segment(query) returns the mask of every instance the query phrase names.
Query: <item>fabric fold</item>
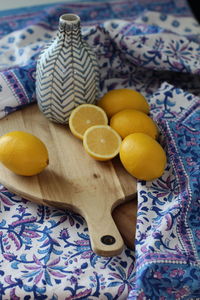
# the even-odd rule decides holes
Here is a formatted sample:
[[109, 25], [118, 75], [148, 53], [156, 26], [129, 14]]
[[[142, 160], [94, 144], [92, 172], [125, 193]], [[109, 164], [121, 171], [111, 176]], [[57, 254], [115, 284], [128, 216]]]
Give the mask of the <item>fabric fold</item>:
[[161, 142], [167, 153], [168, 161], [165, 172], [161, 177], [154, 181], [145, 183], [141, 182], [138, 185], [138, 209], [136, 243], [136, 287], [130, 294], [128, 299], [143, 299], [143, 297], [150, 299], [190, 299], [200, 295], [199, 284], [200, 265], [199, 232], [199, 225], [196, 218], [199, 214], [199, 194], [200, 190], [199, 173], [199, 158], [200, 153], [199, 148], [200, 140], [199, 136], [200, 130], [199, 122], [200, 108], [200, 98], [194, 96], [167, 83], [164, 83], [151, 98], [154, 107], [150, 110], [159, 127], [162, 135]]
[[[197, 33], [200, 27], [194, 20], [188, 17], [181, 17], [178, 22], [175, 17], [164, 15], [154, 12], [148, 12], [137, 18], [135, 17], [134, 21], [130, 21], [115, 19], [91, 26], [87, 26], [84, 19], [82, 29], [84, 37], [93, 48], [98, 58], [101, 77], [101, 94], [120, 85], [126, 87], [131, 86], [143, 92], [148, 97], [147, 91], [150, 85], [152, 94], [164, 79], [159, 80], [159, 77], [166, 73], [165, 80], [170, 82], [174, 72], [182, 74], [193, 74], [198, 76], [200, 71], [200, 54]], [[0, 92], [0, 109], [2, 117], [24, 105], [36, 101], [34, 93], [35, 85], [35, 79], [34, 75], [35, 71], [37, 58], [41, 50], [56, 34], [55, 26], [56, 16], [50, 16], [54, 21], [48, 23], [49, 27], [44, 26], [46, 23], [45, 18], [41, 20], [43, 24], [38, 20], [32, 25], [28, 25], [23, 29], [12, 32], [5, 36], [0, 40], [0, 46], [1, 50], [0, 55], [3, 59], [0, 64], [0, 84], [4, 90], [3, 96]], [[5, 81], [6, 81], [9, 87], [5, 90]], [[152, 73], [158, 72], [158, 78]], [[195, 80], [192, 81], [195, 85], [193, 89], [197, 86]], [[7, 105], [4, 105], [5, 98], [7, 98]], [[189, 32], [195, 33], [190, 36]], [[151, 81], [153, 76], [154, 82]], [[176, 32], [177, 26], [179, 30]]]
[[130, 88], [141, 92], [149, 102], [151, 116], [157, 123], [161, 132], [160, 142], [168, 155], [168, 162], [163, 176], [152, 182], [139, 181], [137, 186], [138, 190], [138, 209], [135, 253], [126, 247], [120, 256], [107, 258], [98, 256], [91, 251], [87, 225], [82, 217], [70, 211], [60, 211], [56, 209], [34, 204], [11, 193], [4, 187], [0, 185], [0, 273], [1, 277], [0, 294], [4, 299], [57, 299], [61, 300], [72, 299], [135, 299], [167, 300], [184, 299], [199, 299], [200, 250], [199, 245], [200, 232], [199, 223], [200, 208], [199, 203], [199, 141], [200, 51], [200, 42], [199, 25], [195, 20], [185, 0], [172, 1], [128, 0], [116, 1], [112, 1], [64, 3], [60, 5], [45, 5], [23, 10], [1, 13], [0, 30], [0, 118], [36, 101], [35, 94], [35, 71], [37, 58], [41, 50], [56, 34], [60, 15], [67, 12], [79, 14], [81, 18], [83, 35], [97, 55], [101, 78], [100, 86], [101, 96], [109, 90], [117, 88]]

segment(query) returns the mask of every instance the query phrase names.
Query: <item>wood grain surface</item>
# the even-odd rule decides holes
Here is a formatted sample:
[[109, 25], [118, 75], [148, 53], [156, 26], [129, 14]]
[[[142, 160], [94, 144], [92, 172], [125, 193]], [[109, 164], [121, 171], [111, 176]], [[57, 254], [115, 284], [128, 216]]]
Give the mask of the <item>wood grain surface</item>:
[[135, 244], [134, 246], [135, 238], [136, 227], [137, 213], [137, 199], [131, 199], [130, 201], [123, 203], [119, 205], [113, 210], [112, 215], [118, 229], [127, 247], [133, 250], [135, 249]]
[[[33, 104], [24, 109], [11, 114], [0, 121], [0, 135], [15, 130], [22, 130], [33, 134], [40, 138], [46, 145], [49, 153], [49, 165], [43, 172], [36, 176], [27, 177], [17, 175], [13, 173], [0, 164], [0, 182], [11, 191], [27, 199], [40, 204], [53, 206], [63, 209], [70, 209], [82, 215], [86, 220], [90, 236], [91, 244], [93, 251], [100, 255], [107, 256], [112, 256], [121, 253], [125, 242], [128, 246], [133, 247], [135, 225], [136, 201], [130, 201], [124, 206], [121, 205], [114, 210], [118, 205], [136, 197], [136, 180], [125, 171], [118, 158], [107, 162], [99, 162], [94, 160], [85, 152], [81, 141], [77, 139], [72, 135], [67, 126], [56, 124], [47, 120], [39, 110], [36, 104]], [[130, 215], [130, 206], [132, 210]]]

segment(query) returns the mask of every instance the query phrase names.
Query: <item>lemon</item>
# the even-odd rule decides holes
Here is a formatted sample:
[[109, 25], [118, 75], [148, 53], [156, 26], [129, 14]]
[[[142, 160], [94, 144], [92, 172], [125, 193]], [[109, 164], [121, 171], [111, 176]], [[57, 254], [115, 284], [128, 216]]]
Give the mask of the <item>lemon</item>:
[[29, 176], [35, 175], [39, 173], [47, 166], [49, 162], [48, 155], [48, 151], [44, 143], [40, 139], [33, 135], [29, 133], [22, 131], [12, 131], [0, 137], [0, 160], [2, 164], [13, 172], [20, 175]]
[[87, 153], [92, 157], [97, 160], [104, 161], [109, 160], [113, 158], [117, 155], [119, 154], [120, 146], [122, 141], [121, 138], [116, 131], [111, 128], [110, 126], [106, 125], [97, 125], [89, 128], [86, 131], [83, 138], [83, 145]]
[[95, 105], [91, 104], [84, 104], [77, 106], [72, 112], [69, 119], [69, 127], [73, 135], [82, 140], [83, 138], [84, 132], [90, 127], [96, 125], [107, 125], [108, 123], [108, 119], [106, 114], [103, 109]]
[[131, 109], [127, 109], [119, 112], [112, 116], [110, 120], [110, 126], [119, 133], [122, 138], [124, 138], [128, 135], [134, 133], [140, 132], [141, 133], [145, 133], [152, 137], [152, 138], [156, 139], [158, 135], [158, 129], [156, 123], [148, 116], [144, 113], [136, 110]]
[[109, 118], [111, 117], [118, 112], [125, 109], [135, 109], [143, 112], [147, 114], [149, 113], [149, 106], [144, 96], [140, 93], [134, 90], [128, 89], [115, 89], [108, 92], [99, 100], [98, 105], [100, 107], [104, 110]]
[[123, 165], [128, 172], [136, 178], [142, 180], [146, 180], [146, 181], [155, 179], [159, 177], [163, 174], [166, 163], [166, 155], [164, 150], [160, 144], [155, 140], [149, 136], [143, 133], [136, 133], [128, 135], [122, 142], [120, 149], [120, 159]]

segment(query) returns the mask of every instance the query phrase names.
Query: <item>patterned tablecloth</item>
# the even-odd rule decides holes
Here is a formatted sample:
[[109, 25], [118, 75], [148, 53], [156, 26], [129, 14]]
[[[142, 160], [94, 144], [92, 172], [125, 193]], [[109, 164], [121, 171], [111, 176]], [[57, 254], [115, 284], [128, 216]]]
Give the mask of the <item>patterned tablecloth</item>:
[[120, 256], [107, 258], [98, 256], [91, 251], [87, 225], [82, 217], [69, 211], [62, 211], [32, 203], [13, 194], [0, 185], [0, 299], [6, 300], [29, 299], [103, 299], [156, 299], [169, 300], [178, 299], [200, 299], [200, 186], [199, 182], [200, 148], [199, 104], [200, 86], [200, 27], [193, 17], [185, 0], [133, 0], [109, 1], [77, 2], [0, 12], [0, 118], [35, 101], [35, 68], [37, 56], [45, 44], [57, 33], [59, 15], [70, 11], [81, 16], [83, 36], [94, 49], [98, 58], [101, 76], [101, 95], [111, 89], [123, 87], [136, 89], [146, 97], [151, 107], [151, 115], [157, 122], [161, 132], [161, 142], [167, 153], [168, 161], [163, 176], [151, 182], [138, 181], [138, 210], [135, 253], [126, 247]]

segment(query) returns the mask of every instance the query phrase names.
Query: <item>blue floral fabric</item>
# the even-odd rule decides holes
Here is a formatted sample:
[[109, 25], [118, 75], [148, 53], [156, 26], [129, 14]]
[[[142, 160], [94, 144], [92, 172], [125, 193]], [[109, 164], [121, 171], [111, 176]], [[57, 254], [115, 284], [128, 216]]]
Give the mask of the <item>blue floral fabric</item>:
[[177, 88], [167, 83], [163, 83], [160, 89], [154, 93], [151, 99], [153, 102], [152, 113], [159, 126], [162, 136], [162, 143], [166, 150], [168, 158], [167, 166], [165, 172], [162, 177], [152, 182], [144, 183], [139, 184], [138, 191], [140, 200], [138, 210], [136, 245], [136, 285], [129, 295], [129, 299], [175, 299], [199, 299], [200, 295], [200, 254], [199, 231], [200, 227], [199, 219], [200, 205], [199, 201], [200, 189], [199, 173], [200, 157], [200, 151], [199, 147], [200, 143], [199, 131], [200, 127], [200, 100], [192, 95]]
[[11, 193], [4, 186], [0, 187], [0, 299], [64, 299], [146, 299], [151, 300], [200, 299], [200, 186], [199, 182], [200, 142], [199, 110], [200, 82], [200, 27], [193, 17], [186, 2], [182, 0], [164, 0], [114, 1], [64, 3], [60, 5], [48, 5], [20, 10], [1, 12], [0, 25], [0, 118], [35, 101], [35, 68], [38, 55], [47, 42], [55, 36], [58, 26], [59, 15], [71, 11], [81, 16], [83, 36], [93, 48], [98, 58], [101, 78], [99, 97], [109, 90], [122, 87], [136, 89], [145, 96], [151, 106], [151, 117], [157, 122], [161, 134], [160, 141], [167, 154], [168, 162], [163, 176], [151, 182], [138, 181], [138, 210], [135, 249], [135, 253], [126, 247], [120, 256], [107, 258], [98, 256], [91, 251], [87, 225], [81, 216], [69, 211], [60, 211], [56, 209], [34, 204]]

